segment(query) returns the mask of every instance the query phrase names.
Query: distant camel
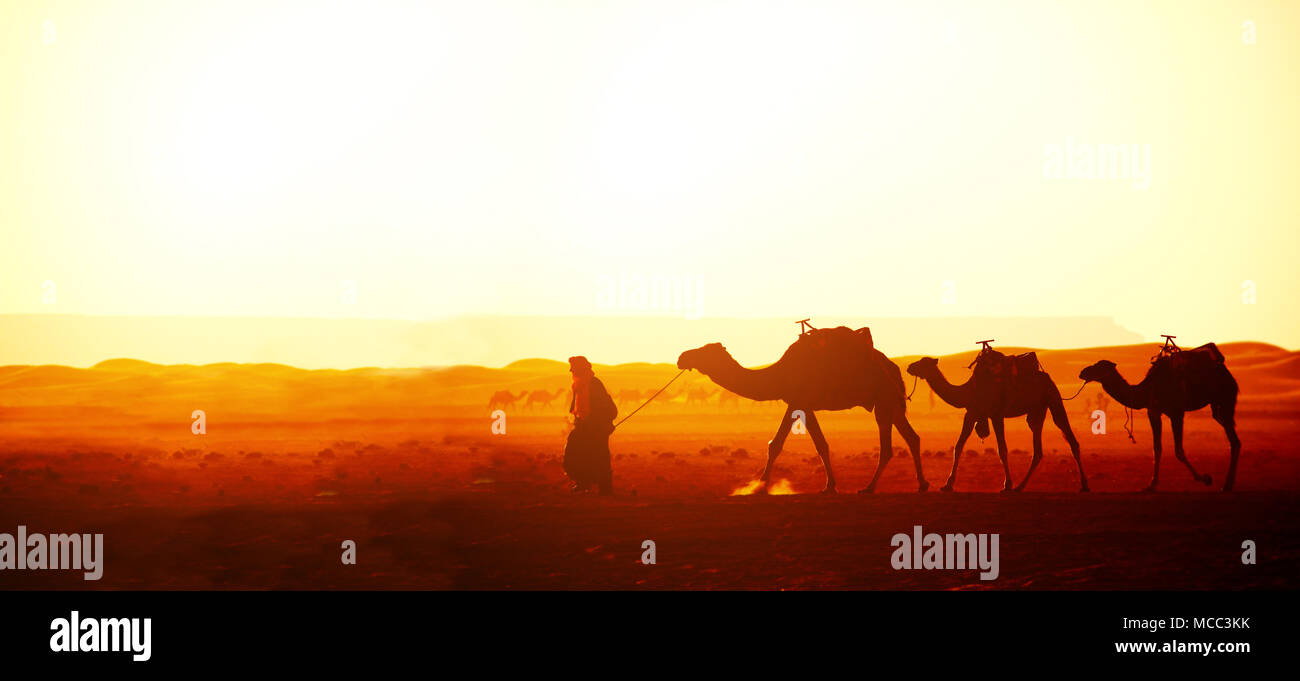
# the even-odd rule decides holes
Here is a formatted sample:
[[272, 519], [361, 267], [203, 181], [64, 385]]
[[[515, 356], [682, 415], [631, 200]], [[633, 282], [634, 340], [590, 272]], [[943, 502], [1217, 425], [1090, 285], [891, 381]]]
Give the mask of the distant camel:
[[1224, 363], [1222, 353], [1212, 343], [1193, 350], [1180, 351], [1171, 356], [1162, 356], [1151, 366], [1143, 380], [1137, 385], [1131, 385], [1120, 375], [1114, 362], [1102, 360], [1082, 370], [1079, 375], [1082, 380], [1099, 382], [1105, 391], [1121, 404], [1131, 409], [1146, 409], [1153, 436], [1154, 465], [1152, 479], [1143, 492], [1153, 492], [1157, 487], [1162, 445], [1161, 414], [1169, 416], [1176, 458], [1185, 465], [1195, 480], [1207, 485], [1213, 484], [1211, 476], [1198, 474], [1186, 457], [1183, 446], [1183, 429], [1185, 412], [1197, 410], [1210, 405], [1212, 417], [1223, 427], [1230, 445], [1230, 460], [1223, 491], [1231, 491], [1234, 484], [1241, 443], [1235, 430], [1234, 414], [1239, 387]]
[[617, 394], [616, 399], [619, 405], [622, 406], [628, 404], [638, 404], [641, 400], [641, 392], [635, 389], [623, 389]]
[[687, 397], [686, 402], [688, 406], [696, 403], [705, 404], [709, 398], [713, 396], [718, 391], [710, 391], [697, 386], [690, 388], [687, 392]]
[[725, 389], [718, 392], [717, 405], [721, 408], [728, 405], [738, 409], [740, 405], [739, 399], [739, 395]]
[[829, 447], [815, 415], [816, 410], [844, 410], [860, 406], [874, 412], [880, 431], [880, 454], [875, 474], [861, 493], [872, 492], [892, 454], [892, 429], [896, 427], [910, 448], [920, 491], [929, 488], [922, 472], [918, 437], [905, 417], [905, 392], [900, 370], [885, 355], [874, 348], [867, 330], [854, 331], [844, 327], [811, 331], [800, 336], [775, 364], [759, 369], [745, 369], [718, 342], [681, 353], [678, 368], [699, 370], [724, 389], [755, 401], [782, 400], [788, 405], [775, 437], [769, 442], [767, 463], [761, 475], [763, 483], [769, 482], [774, 464], [795, 422], [800, 417], [814, 443], [826, 474], [826, 493], [835, 493], [836, 485], [829, 457]]
[[528, 395], [528, 391], [523, 391], [517, 396], [506, 390], [501, 390], [494, 393], [490, 399], [488, 409], [492, 410], [499, 407], [506, 408], [514, 407], [515, 402], [523, 398]]
[[[951, 491], [955, 482], [960, 458], [968, 438], [982, 416], [990, 417], [996, 436], [999, 454], [1004, 472], [1003, 491], [1022, 491], [1042, 458], [1042, 430], [1048, 412], [1068, 443], [1079, 472], [1080, 492], [1089, 491], [1081, 461], [1079, 443], [1072, 432], [1059, 390], [1047, 373], [1040, 370], [1022, 376], [1012, 383], [1002, 405], [981, 404], [981, 398], [988, 394], [976, 390], [976, 380], [972, 379], [960, 385], [950, 383], [939, 368], [937, 358], [925, 357], [909, 365], [906, 372], [927, 381], [939, 398], [952, 406], [966, 410], [958, 440], [953, 452], [952, 470], [941, 491]], [[1028, 470], [1019, 485], [1012, 489], [1003, 419], [1025, 415], [1033, 435], [1033, 454]]]
[[553, 394], [543, 390], [535, 390], [529, 393], [525, 405], [528, 409], [532, 409], [534, 405], [538, 405], [543, 408], [550, 407], [555, 400], [565, 394], [565, 390], [561, 388], [556, 390]]

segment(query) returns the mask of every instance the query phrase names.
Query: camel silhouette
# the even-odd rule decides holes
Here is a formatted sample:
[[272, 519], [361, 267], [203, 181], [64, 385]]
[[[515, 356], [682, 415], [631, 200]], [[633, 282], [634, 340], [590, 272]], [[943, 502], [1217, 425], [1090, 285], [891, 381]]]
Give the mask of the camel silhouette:
[[[1022, 491], [1042, 458], [1042, 430], [1048, 412], [1069, 445], [1079, 473], [1080, 492], [1090, 491], [1081, 462], [1079, 444], [1071, 429], [1059, 390], [1048, 374], [1040, 370], [1021, 376], [1009, 385], [1007, 394], [1001, 404], [988, 404], [989, 391], [978, 391], [975, 377], [960, 385], [951, 384], [939, 369], [937, 358], [925, 357], [908, 365], [907, 372], [928, 382], [934, 392], [946, 403], [965, 410], [962, 427], [953, 454], [952, 470], [941, 491], [952, 491], [964, 445], [980, 418], [986, 416], [991, 420], [1004, 473], [1003, 491]], [[1033, 434], [1033, 454], [1028, 470], [1019, 485], [1012, 487], [1003, 419], [1021, 416], [1025, 416]]]
[[654, 388], [648, 388], [643, 395], [643, 399], [648, 401], [658, 396], [665, 402], [670, 401], [681, 392], [670, 393], [666, 390], [662, 392], [658, 389]]
[[545, 390], [535, 390], [529, 393], [525, 405], [530, 411], [536, 404], [542, 408], [550, 407], [555, 400], [563, 395], [566, 391], [562, 388], [552, 393]]
[[1195, 349], [1179, 351], [1171, 355], [1159, 354], [1141, 382], [1131, 386], [1119, 372], [1114, 361], [1102, 360], [1082, 370], [1079, 375], [1084, 381], [1098, 381], [1107, 394], [1129, 409], [1146, 409], [1152, 431], [1154, 459], [1152, 478], [1144, 492], [1153, 492], [1157, 488], [1162, 445], [1162, 415], [1168, 416], [1173, 434], [1175, 457], [1187, 467], [1194, 479], [1206, 485], [1212, 484], [1212, 476], [1198, 474], [1186, 456], [1183, 447], [1183, 429], [1185, 412], [1199, 410], [1209, 404], [1212, 416], [1223, 428], [1230, 445], [1230, 460], [1223, 491], [1231, 491], [1234, 484], [1241, 443], [1235, 429], [1235, 407], [1239, 387], [1224, 363], [1222, 353], [1211, 343]]
[[506, 390], [501, 390], [494, 393], [491, 397], [487, 408], [490, 410], [500, 407], [505, 408], [513, 407], [516, 401], [522, 399], [528, 395], [528, 391], [523, 391], [517, 396]]
[[622, 406], [629, 404], [638, 404], [641, 400], [641, 392], [635, 389], [624, 389], [619, 392], [615, 398], [619, 405]]
[[741, 366], [720, 343], [713, 343], [681, 353], [677, 364], [680, 369], [697, 369], [724, 389], [755, 401], [779, 400], [786, 402], [787, 408], [775, 436], [768, 444], [768, 459], [760, 477], [764, 484], [769, 482], [774, 464], [800, 412], [824, 467], [826, 478], [825, 493], [835, 493], [836, 485], [829, 457], [829, 447], [815, 415], [818, 410], [843, 410], [861, 406], [874, 412], [880, 434], [880, 456], [872, 480], [860, 493], [873, 492], [892, 454], [892, 429], [897, 428], [910, 448], [920, 492], [929, 488], [921, 469], [919, 437], [906, 420], [904, 386], [899, 368], [872, 345], [869, 331], [838, 327], [811, 331], [799, 337], [775, 364], [759, 369], [748, 369]]
[[686, 392], [685, 388], [674, 391], [664, 390], [661, 394], [658, 388], [649, 388], [643, 395], [643, 400], [647, 401], [654, 399], [664, 404], [677, 404], [678, 398], [683, 396]]
[[686, 394], [686, 405], [692, 405], [697, 403], [705, 404], [709, 398], [713, 396], [718, 391], [710, 391], [704, 388], [696, 386], [689, 389]]
[[739, 396], [734, 393], [727, 390], [720, 390], [718, 394], [717, 403], [720, 409], [728, 405], [735, 409], [739, 409], [740, 405]]

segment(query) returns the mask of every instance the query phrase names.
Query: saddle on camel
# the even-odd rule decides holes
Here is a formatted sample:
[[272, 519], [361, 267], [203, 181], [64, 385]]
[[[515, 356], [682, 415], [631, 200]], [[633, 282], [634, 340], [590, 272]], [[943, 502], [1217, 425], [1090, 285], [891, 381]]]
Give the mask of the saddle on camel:
[[1027, 377], [1044, 371], [1034, 351], [1014, 355], [1008, 355], [992, 349], [993, 338], [976, 342], [983, 347], [969, 366], [974, 368], [972, 378], [975, 386], [976, 404], [991, 405], [987, 413], [975, 414], [976, 418], [975, 432], [982, 440], [989, 435], [989, 417], [999, 414], [1006, 405], [1008, 398], [1015, 390], [1020, 381]]
[[800, 384], [821, 391], [826, 386], [838, 386], [848, 389], [856, 388], [857, 382], [866, 377], [878, 378], [882, 368], [875, 354], [873, 338], [869, 328], [852, 329], [844, 326], [817, 329], [803, 320], [801, 324], [803, 329], [795, 343], [788, 348], [778, 363], [795, 368], [799, 376], [794, 376]]
[[1225, 363], [1225, 357], [1213, 342], [1192, 349], [1184, 350], [1173, 343], [1174, 336], [1162, 335], [1165, 339], [1165, 344], [1151, 360], [1152, 366], [1148, 373], [1148, 377], [1161, 378], [1170, 377], [1185, 394], [1190, 387], [1188, 379], [1206, 374], [1206, 370]]
[[1186, 351], [1173, 343], [1173, 336], [1165, 335], [1166, 343], [1153, 358], [1145, 377], [1138, 384], [1130, 384], [1118, 371], [1116, 363], [1109, 360], [1101, 360], [1082, 370], [1078, 376], [1085, 381], [1098, 381], [1107, 394], [1115, 398], [1128, 410], [1145, 409], [1152, 429], [1153, 469], [1151, 481], [1143, 491], [1152, 493], [1157, 488], [1162, 447], [1162, 416], [1169, 419], [1173, 434], [1175, 455], [1197, 481], [1207, 485], [1212, 483], [1211, 475], [1198, 473], [1185, 455], [1183, 443], [1185, 414], [1210, 406], [1213, 419], [1222, 426], [1230, 446], [1230, 457], [1223, 491], [1233, 490], [1241, 443], [1236, 431], [1235, 414], [1239, 386], [1227, 367], [1223, 353], [1212, 342]]

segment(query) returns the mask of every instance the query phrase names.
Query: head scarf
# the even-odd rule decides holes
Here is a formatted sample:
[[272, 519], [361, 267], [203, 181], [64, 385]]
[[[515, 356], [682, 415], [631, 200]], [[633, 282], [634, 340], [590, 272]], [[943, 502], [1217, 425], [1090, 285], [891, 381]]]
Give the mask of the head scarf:
[[583, 418], [589, 415], [591, 410], [590, 397], [591, 380], [594, 376], [592, 366], [588, 360], [582, 356], [569, 357], [570, 369], [573, 375], [572, 393], [574, 398], [571, 413], [578, 418]]

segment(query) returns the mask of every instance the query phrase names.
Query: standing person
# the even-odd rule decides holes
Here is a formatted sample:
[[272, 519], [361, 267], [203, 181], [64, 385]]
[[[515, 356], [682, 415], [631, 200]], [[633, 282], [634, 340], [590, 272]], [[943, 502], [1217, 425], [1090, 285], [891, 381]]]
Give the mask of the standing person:
[[611, 456], [608, 439], [613, 430], [613, 422], [617, 415], [617, 407], [600, 380], [596, 378], [591, 363], [583, 355], [569, 358], [570, 368], [573, 378], [570, 412], [574, 417], [574, 428], [569, 434], [565, 449], [564, 470], [574, 483], [573, 492], [583, 492], [598, 486], [600, 495], [612, 494], [612, 477]]

